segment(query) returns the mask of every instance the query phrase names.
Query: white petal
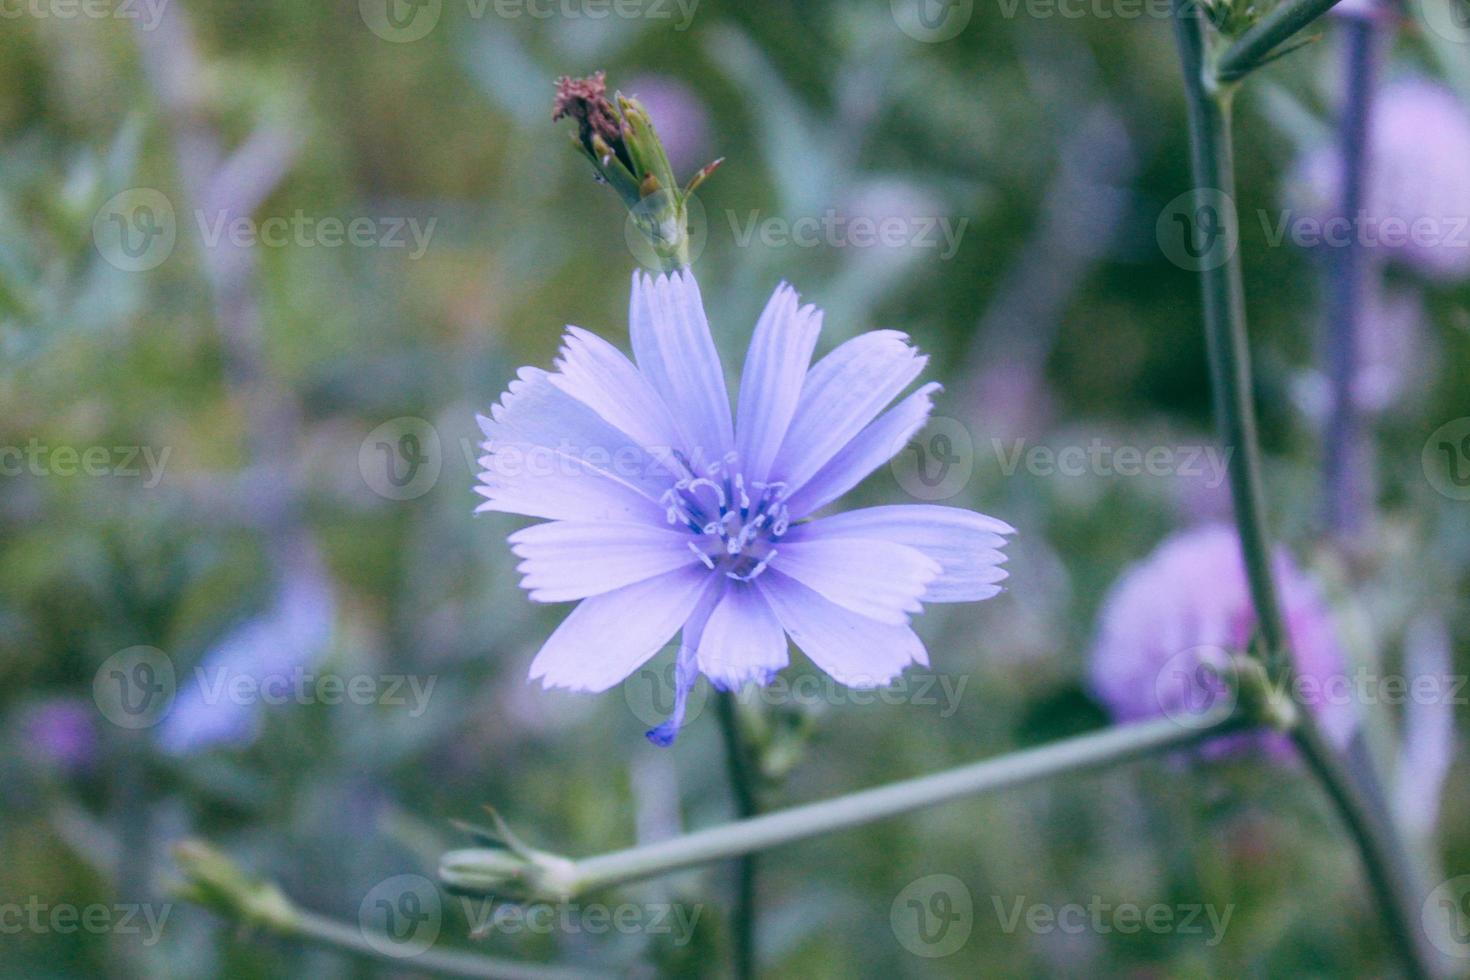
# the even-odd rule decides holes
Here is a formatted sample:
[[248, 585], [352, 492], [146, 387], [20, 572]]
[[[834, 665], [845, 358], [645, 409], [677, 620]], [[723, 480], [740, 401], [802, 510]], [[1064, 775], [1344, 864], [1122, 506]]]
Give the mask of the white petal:
[[822, 312], [811, 305], [799, 308], [796, 291], [783, 282], [773, 293], [756, 325], [741, 378], [736, 435], [742, 470], [747, 481], [758, 482], [766, 479], [799, 402], [802, 386], [821, 327]]
[[852, 440], [866, 426], [922, 371], [927, 359], [917, 354], [904, 334], [894, 331], [869, 331], [842, 344], [815, 365], [807, 375], [795, 415], [771, 471], [773, 479], [785, 482], [789, 492], [795, 492]]
[[920, 598], [941, 570], [940, 564], [913, 548], [891, 541], [879, 539], [827, 538], [809, 530], [798, 540], [783, 540], [778, 543], [771, 567], [802, 583], [834, 603], [868, 618], [895, 625], [906, 625], [909, 614], [921, 612]]
[[705, 626], [698, 650], [698, 668], [715, 684], [725, 690], [735, 689], [749, 681], [761, 683], [788, 663], [787, 642], [779, 620], [753, 583], [732, 581]]
[[516, 569], [524, 575], [521, 584], [535, 601], [548, 602], [569, 601], [605, 593], [699, 561], [689, 544], [694, 539], [687, 532], [633, 523], [556, 521], [528, 527], [508, 537], [514, 553], [523, 560]]
[[723, 369], [710, 332], [697, 283], [688, 270], [654, 278], [642, 272], [634, 273], [630, 318], [631, 339], [638, 367], [675, 415], [675, 421], [686, 438], [684, 449], [701, 469], [721, 460], [733, 447], [733, 425]]
[[939, 563], [942, 573], [930, 582], [921, 599], [925, 602], [964, 602], [987, 598], [1001, 591], [997, 584], [1008, 576], [999, 565], [1006, 557], [1000, 550], [1006, 542], [1003, 536], [1015, 532], [1006, 522], [961, 508], [930, 505], [897, 505], [861, 509], [825, 517], [793, 527], [787, 537], [801, 542], [810, 534], [826, 538], [883, 539], [900, 543], [920, 551]]
[[543, 517], [592, 519], [662, 520], [661, 496], [672, 486], [674, 477], [655, 457], [588, 407], [552, 384], [547, 371], [524, 367], [489, 417], [478, 417], [490, 454], [481, 458], [483, 493], [490, 501], [480, 509], [501, 510]]
[[[545, 474], [532, 477], [521, 467], [503, 459], [480, 474], [481, 483], [474, 491], [487, 499], [476, 508], [476, 512], [499, 512], [553, 520], [640, 522], [656, 524], [664, 520], [664, 512], [645, 497], [627, 492], [626, 488], [608, 481], [589, 479], [586, 474]], [[494, 471], [494, 466], [502, 466], [507, 475], [503, 476]]]
[[755, 580], [790, 638], [819, 667], [839, 682], [854, 688], [879, 687], [889, 682], [911, 663], [928, 664], [927, 655], [917, 635], [909, 627], [884, 624], [855, 614], [827, 600], [799, 583], [773, 570], [769, 570]]
[[583, 403], [644, 448], [653, 449], [656, 455], [679, 444], [679, 435], [668, 407], [630, 360], [614, 346], [596, 335], [577, 327], [569, 327], [556, 366], [559, 372], [549, 375], [550, 382]]
[[704, 591], [716, 583], [716, 577], [701, 569], [683, 569], [583, 600], [545, 643], [531, 664], [530, 679], [540, 679], [544, 687], [559, 687], [577, 691], [602, 692], [621, 682], [664, 647], [690, 616]]
[[942, 387], [935, 382], [921, 387], [865, 428], [787, 501], [791, 517], [795, 520], [812, 513], [846, 493], [879, 467], [893, 458], [926, 423], [932, 408], [932, 395]]

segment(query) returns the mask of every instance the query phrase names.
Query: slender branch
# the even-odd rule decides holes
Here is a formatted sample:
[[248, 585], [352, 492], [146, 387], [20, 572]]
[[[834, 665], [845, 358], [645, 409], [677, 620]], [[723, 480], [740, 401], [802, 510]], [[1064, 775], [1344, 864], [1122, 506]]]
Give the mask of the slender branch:
[[[1355, 397], [1367, 266], [1367, 252], [1356, 234], [1342, 247], [1331, 250], [1326, 326], [1328, 371], [1332, 398], [1326, 436], [1323, 476], [1327, 527], [1335, 533], [1348, 535], [1361, 529], [1368, 492], [1364, 439]], [[1377, 72], [1378, 23], [1371, 17], [1345, 18], [1344, 98], [1339, 131], [1338, 159], [1340, 176], [1339, 214], [1351, 222], [1364, 205], [1366, 177], [1368, 129]]]
[[354, 955], [396, 965], [400, 969], [448, 976], [500, 980], [578, 980], [601, 975], [567, 968], [546, 966], [486, 956], [467, 951], [428, 949], [410, 954], [385, 934], [298, 908], [274, 883], [250, 877], [225, 854], [200, 841], [185, 841], [175, 845], [174, 855], [184, 879], [171, 888], [177, 897], [203, 906], [238, 922], [246, 929], [261, 929], [283, 937], [305, 940]]
[[[734, 694], [728, 691], [719, 693], [718, 702], [719, 720], [725, 746], [727, 765], [738, 816], [743, 820], [755, 816], [758, 810], [755, 781], [747, 746], [743, 740]], [[755, 977], [756, 878], [757, 872], [757, 857], [751, 852], [738, 860], [736, 896], [734, 915], [734, 943], [736, 976], [744, 980]]]
[[[1231, 245], [1226, 262], [1201, 272], [1205, 325], [1216, 414], [1224, 449], [1234, 461], [1230, 474], [1237, 526], [1270, 676], [1284, 690], [1291, 677], [1291, 659], [1272, 572], [1260, 473], [1261, 467], [1254, 414], [1240, 262], [1238, 254], [1238, 217], [1233, 206], [1234, 180], [1229, 108], [1230, 91], [1207, 84], [1204, 21], [1194, 13], [1190, 0], [1174, 0], [1176, 32], [1184, 77], [1197, 208], [1204, 208], [1223, 198], [1227, 213], [1221, 216]], [[1355, 842], [1390, 939], [1413, 977], [1431, 977], [1431, 959], [1417, 926], [1417, 910], [1410, 894], [1413, 875], [1402, 842], [1325, 739], [1312, 711], [1300, 711], [1293, 737], [1315, 776], [1320, 779]]]
[[[565, 900], [583, 893], [759, 851], [953, 801], [1077, 771], [1089, 771], [1189, 746], [1247, 726], [1241, 714], [1223, 710], [1197, 717], [1187, 726], [1166, 718], [1115, 727], [937, 773], [697, 831], [683, 836], [577, 861], [542, 861], [544, 876], [536, 881], [538, 888]], [[445, 854], [439, 876], [450, 887], [476, 892], [504, 880], [502, 851], [478, 847]]]
[[[482, 980], [584, 980], [604, 974], [522, 963], [455, 950], [428, 950], [409, 957], [395, 957], [382, 951], [369, 942], [361, 930], [347, 923], [298, 909], [296, 929], [288, 935], [354, 955], [391, 964], [401, 969]], [[391, 940], [385, 937], [379, 942], [384, 949], [392, 948]]]
[[1427, 948], [1425, 934], [1419, 926], [1422, 900], [1415, 895], [1417, 878], [1403, 843], [1384, 808], [1371, 799], [1362, 783], [1354, 776], [1314, 722], [1309, 720], [1311, 712], [1300, 712], [1304, 723], [1294, 730], [1292, 738], [1315, 776], [1320, 780], [1342, 818], [1362, 858], [1364, 868], [1392, 940], [1412, 978], [1428, 978], [1437, 975], [1435, 954]]
[[1275, 50], [1299, 31], [1331, 9], [1340, 0], [1284, 0], [1280, 4], [1232, 43], [1223, 53], [1218, 62], [1217, 77], [1220, 82], [1227, 83], [1237, 81], [1269, 60]]

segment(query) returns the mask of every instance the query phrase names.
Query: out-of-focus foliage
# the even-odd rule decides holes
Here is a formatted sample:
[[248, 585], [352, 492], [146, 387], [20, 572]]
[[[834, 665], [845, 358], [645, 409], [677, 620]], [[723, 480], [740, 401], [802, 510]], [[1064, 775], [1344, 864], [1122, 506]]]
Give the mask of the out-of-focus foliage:
[[[783, 278], [827, 311], [824, 345], [877, 326], [909, 331], [946, 385], [929, 448], [973, 469], [938, 501], [978, 508], [1018, 527], [1007, 594], [979, 606], [937, 606], [919, 621], [938, 681], [868, 705], [824, 684], [804, 752], [763, 794], [770, 808], [811, 800], [1096, 728], [1106, 720], [1082, 684], [1096, 610], [1109, 583], [1174, 528], [1229, 513], [1219, 481], [1180, 471], [1186, 451], [1212, 443], [1195, 280], [1159, 249], [1156, 219], [1188, 185], [1178, 72], [1167, 21], [1028, 16], [1029, 5], [976, 4], [966, 29], [938, 44], [914, 39], [884, 2], [641, 4], [642, 17], [588, 17], [592, 5], [431, 4], [438, 22], [408, 42], [373, 3], [177, 1], [136, 5], [138, 18], [9, 14], [0, 26], [0, 565], [0, 903], [163, 903], [172, 841], [204, 836], [311, 909], [353, 922], [379, 882], [432, 871], [441, 850], [464, 843], [450, 822], [491, 803], [536, 846], [581, 856], [730, 816], [713, 711], [698, 714], [672, 751], [647, 745], [649, 674], [601, 697], [543, 692], [524, 683], [530, 657], [564, 610], [530, 605], [517, 588], [505, 516], [472, 517], [475, 421], [522, 364], [549, 365], [567, 322], [624, 342], [630, 254], [620, 208], [549, 120], [553, 78], [605, 69], [613, 86], [639, 80], [699, 137], [690, 159], [727, 159], [700, 194], [706, 243], [695, 264], [729, 366], [772, 287]], [[762, 962], [782, 976], [1167, 975], [1378, 975], [1390, 966], [1352, 854], [1320, 793], [1295, 770], [1248, 759], [1187, 766], [1174, 758], [1028, 788], [785, 848], [762, 860]], [[1322, 546], [1311, 389], [1322, 287], [1313, 255], [1269, 240], [1293, 158], [1331, 129], [1338, 37], [1328, 23], [1324, 40], [1270, 68], [1237, 98], [1243, 248], [1275, 528], [1328, 588], [1358, 655], [1398, 665], [1426, 613], [1444, 625], [1454, 672], [1467, 669], [1470, 503], [1435, 492], [1420, 463], [1429, 433], [1470, 411], [1470, 287], [1391, 276], [1423, 301], [1408, 391], [1373, 420], [1380, 517], [1349, 554]], [[6, 934], [0, 972], [17, 976], [348, 976], [371, 968], [300, 944], [243, 936], [204, 910], [175, 905], [156, 944], [118, 930]], [[176, 709], [231, 643], [309, 674], [378, 682], [372, 703], [325, 704], [319, 695], [259, 706], [231, 737], [193, 743], [116, 725], [93, 697], [107, 658], [141, 644], [162, 651], [177, 671]], [[468, 907], [445, 897], [439, 943], [536, 960], [717, 975], [726, 959], [726, 872], [715, 868], [623, 890], [598, 901], [702, 907], [701, 925], [683, 945], [654, 930], [469, 935]], [[1007, 928], [1016, 903], [1230, 908], [1225, 934]], [[905, 887], [934, 873], [957, 876], [973, 901], [971, 932], [956, 951], [931, 959], [901, 924]], [[1172, 474], [1050, 473], [1030, 452], [1094, 446], [1170, 449]], [[1470, 830], [1463, 761], [1449, 777], [1442, 821], [1419, 844], [1445, 877], [1468, 869]], [[927, 486], [900, 467], [878, 472], [855, 496], [864, 503], [915, 501]], [[221, 217], [279, 221], [284, 239], [236, 250], [215, 236]], [[1440, 76], [1435, 53], [1413, 32], [1395, 41], [1390, 73]], [[117, 234], [147, 234], [169, 220], [177, 241], [158, 263], [117, 251]], [[902, 242], [864, 246], [853, 238], [855, 217], [896, 220]], [[158, 212], [107, 206], [138, 188], [160, 193], [173, 215]], [[368, 219], [363, 243], [332, 245], [327, 223]], [[1374, 721], [1385, 731], [1405, 723], [1397, 707]]]

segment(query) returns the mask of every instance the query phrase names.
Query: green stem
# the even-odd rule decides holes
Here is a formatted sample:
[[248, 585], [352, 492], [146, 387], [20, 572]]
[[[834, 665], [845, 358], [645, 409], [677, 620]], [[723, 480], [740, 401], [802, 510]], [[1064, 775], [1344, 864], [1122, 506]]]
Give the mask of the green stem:
[[1224, 51], [1218, 63], [1217, 78], [1222, 84], [1237, 81], [1269, 60], [1276, 49], [1299, 31], [1331, 9], [1340, 0], [1284, 0], [1268, 14], [1246, 31]]
[[[428, 950], [413, 956], [397, 957], [386, 954], [369, 943], [360, 929], [352, 925], [298, 909], [296, 927], [289, 935], [355, 955], [387, 963], [408, 971], [485, 980], [582, 980], [603, 974], [501, 960], [472, 953], [448, 950]], [[384, 947], [392, 946], [389, 941], [383, 940]]]
[[[741, 733], [736, 700], [732, 692], [721, 692], [718, 697], [718, 713], [725, 747], [728, 769], [738, 817], [744, 820], [755, 816], [758, 810], [755, 780], [748, 751]], [[758, 860], [752, 852], [738, 859], [736, 898], [733, 920], [736, 977], [747, 980], [755, 976], [756, 877]]]
[[[760, 851], [968, 797], [1004, 789], [1075, 771], [1087, 771], [1185, 747], [1245, 726], [1242, 718], [1226, 710], [1200, 717], [1187, 727], [1166, 718], [1111, 728], [941, 772], [701, 830], [680, 837], [572, 862], [557, 875], [569, 896]], [[474, 881], [479, 851], [469, 850], [449, 853], [440, 873], [449, 885]]]
[[[1223, 447], [1232, 464], [1229, 471], [1237, 526], [1270, 677], [1279, 690], [1290, 690], [1292, 672], [1289, 645], [1271, 567], [1254, 411], [1241, 270], [1238, 252], [1238, 218], [1233, 203], [1234, 181], [1229, 109], [1231, 90], [1208, 83], [1204, 22], [1193, 10], [1191, 0], [1174, 0], [1175, 26], [1185, 84], [1196, 208], [1205, 209], [1223, 200], [1226, 213], [1221, 215], [1230, 245], [1227, 261], [1201, 272], [1205, 328], [1216, 415]], [[1300, 711], [1293, 736], [1310, 769], [1326, 789], [1356, 845], [1390, 938], [1412, 977], [1429, 977], [1432, 958], [1424, 947], [1411, 894], [1412, 870], [1395, 830], [1372, 805], [1361, 786], [1325, 739], [1312, 711]], [[1291, 15], [1278, 8], [1278, 23]], [[1313, 4], [1285, 5], [1294, 9]], [[1317, 3], [1324, 11], [1331, 3]]]
[[1174, 0], [1177, 35], [1184, 69], [1196, 213], [1219, 210], [1229, 256], [1223, 263], [1211, 262], [1201, 273], [1206, 339], [1215, 415], [1225, 456], [1251, 595], [1273, 676], [1285, 661], [1286, 631], [1271, 572], [1255, 414], [1251, 399], [1253, 390], [1241, 268], [1238, 255], [1239, 227], [1234, 201], [1234, 166], [1230, 124], [1231, 89], [1207, 90], [1205, 75], [1204, 24], [1187, 0]]

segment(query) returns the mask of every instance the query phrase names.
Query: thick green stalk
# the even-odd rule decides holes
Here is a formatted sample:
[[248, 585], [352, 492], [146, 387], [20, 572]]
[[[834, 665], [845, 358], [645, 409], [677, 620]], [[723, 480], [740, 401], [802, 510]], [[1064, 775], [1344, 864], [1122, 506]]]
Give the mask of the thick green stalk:
[[1230, 124], [1230, 89], [1206, 88], [1205, 23], [1188, 0], [1174, 0], [1177, 34], [1184, 70], [1196, 213], [1217, 210], [1229, 255], [1224, 262], [1210, 262], [1201, 274], [1207, 349], [1215, 414], [1226, 459], [1231, 460], [1228, 473], [1252, 599], [1273, 677], [1284, 662], [1287, 635], [1272, 576], [1256, 425], [1241, 268], [1238, 255], [1239, 224], [1234, 202], [1234, 166]]
[[[565, 900], [591, 891], [756, 852], [964, 798], [1074, 772], [1088, 771], [1186, 747], [1246, 726], [1243, 716], [1223, 710], [1194, 719], [1187, 726], [1166, 718], [1115, 727], [933, 774], [705, 829], [668, 840], [576, 861], [546, 861], [537, 880], [538, 891], [554, 900]], [[504, 877], [496, 872], [502, 853], [485, 847], [447, 853], [441, 862], [440, 877], [448, 886], [471, 891], [485, 890]]]
[[[1227, 260], [1201, 272], [1205, 327], [1216, 416], [1226, 457], [1233, 460], [1230, 478], [1236, 521], [1269, 672], [1278, 689], [1290, 690], [1291, 670], [1289, 647], [1271, 566], [1254, 411], [1241, 270], [1238, 252], [1238, 218], [1234, 206], [1233, 152], [1230, 130], [1230, 89], [1214, 84], [1209, 74], [1204, 22], [1188, 0], [1174, 0], [1175, 25], [1185, 83], [1196, 208], [1212, 207], [1223, 201], [1227, 213], [1220, 215], [1230, 243]], [[1300, 711], [1293, 737], [1312, 772], [1323, 784], [1356, 845], [1388, 933], [1412, 977], [1430, 977], [1432, 957], [1426, 949], [1412, 895], [1414, 876], [1401, 840], [1324, 737], [1312, 711]]]
[[[754, 817], [758, 811], [755, 778], [747, 746], [741, 732], [736, 699], [732, 692], [721, 692], [718, 697], [719, 719], [725, 745], [727, 764], [738, 817], [744, 819]], [[750, 852], [738, 859], [736, 897], [733, 919], [736, 976], [742, 980], [750, 980], [756, 973], [755, 945], [757, 856]]]
[[1237, 81], [1269, 60], [1277, 49], [1299, 31], [1331, 9], [1340, 0], [1285, 0], [1226, 48], [1219, 60], [1217, 74], [1219, 81], [1225, 83]]

